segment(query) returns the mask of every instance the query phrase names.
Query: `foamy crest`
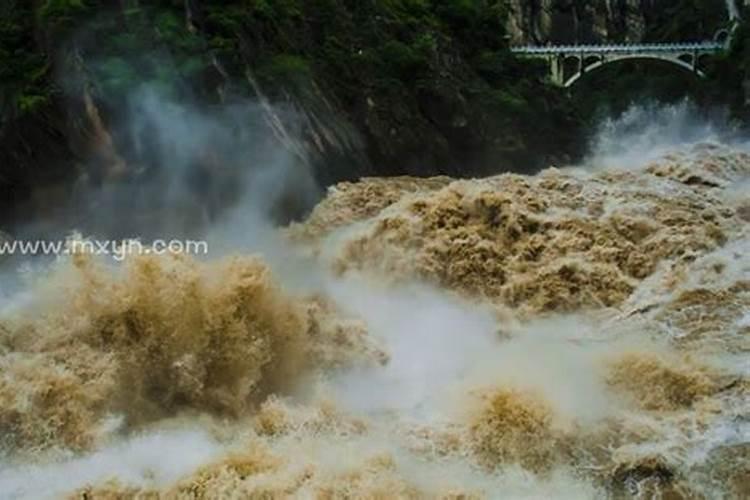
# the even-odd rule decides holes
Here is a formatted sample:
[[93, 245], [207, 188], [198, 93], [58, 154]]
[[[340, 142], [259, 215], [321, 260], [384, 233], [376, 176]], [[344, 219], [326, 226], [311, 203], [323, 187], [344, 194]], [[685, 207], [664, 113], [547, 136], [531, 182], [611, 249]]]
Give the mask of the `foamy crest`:
[[84, 456], [58, 459], [47, 463], [19, 465], [4, 463], [0, 468], [0, 490], [4, 499], [53, 499], [63, 497], [73, 489], [89, 484], [98, 484], [114, 479], [130, 487], [157, 488], [165, 487], [204, 464], [217, 458], [226, 450], [202, 429], [188, 430], [165, 430], [133, 437]]
[[588, 157], [583, 162], [587, 169], [598, 169], [615, 168], [636, 169], [678, 149], [699, 143], [712, 142], [726, 142], [734, 135], [724, 116], [716, 116], [713, 120], [701, 115], [697, 107], [685, 100], [675, 104], [643, 103], [633, 105], [618, 117], [604, 119], [598, 126], [590, 142]]
[[[750, 390], [746, 357], [750, 304], [746, 202], [738, 189], [750, 174], [750, 157], [743, 151], [715, 144], [693, 145], [632, 169], [550, 169], [534, 176], [503, 175], [481, 180], [369, 179], [336, 187], [307, 221], [283, 232], [297, 244], [270, 257], [281, 272], [274, 275], [262, 259], [243, 255], [200, 263], [182, 256], [138, 257], [115, 267], [80, 254], [33, 279], [25, 298], [4, 306], [0, 328], [0, 423], [5, 453], [0, 488], [14, 499], [72, 494], [89, 498], [221, 498], [226, 497], [385, 498], [569, 498], [702, 496], [740, 498], [747, 492]], [[285, 240], [277, 235], [267, 241], [268, 253]]]

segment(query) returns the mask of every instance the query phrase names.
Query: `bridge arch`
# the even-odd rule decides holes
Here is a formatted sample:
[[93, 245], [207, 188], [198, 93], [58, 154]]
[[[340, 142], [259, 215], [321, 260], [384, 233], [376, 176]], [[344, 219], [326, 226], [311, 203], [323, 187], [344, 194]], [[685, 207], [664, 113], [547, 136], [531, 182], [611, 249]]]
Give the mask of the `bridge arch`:
[[582, 77], [592, 71], [607, 65], [627, 60], [653, 60], [671, 63], [700, 77], [705, 77], [704, 73], [694, 65], [679, 58], [666, 57], [652, 54], [629, 54], [617, 56], [616, 58], [605, 58], [587, 66], [582, 67], [580, 71], [577, 72], [563, 83], [563, 87], [570, 87], [578, 81]]
[[[672, 43], [646, 43], [583, 45], [565, 45], [525, 46], [511, 47], [510, 52], [528, 57], [543, 58], [548, 61], [552, 80], [555, 84], [569, 87], [574, 84], [585, 74], [608, 64], [629, 59], [649, 59], [667, 62], [687, 70], [698, 77], [706, 77], [698, 67], [702, 57], [722, 53], [728, 49], [739, 23], [739, 12], [734, 0], [726, 0], [729, 13], [729, 27], [718, 30], [711, 41]], [[571, 63], [576, 65], [571, 68], [574, 75], [566, 79]]]

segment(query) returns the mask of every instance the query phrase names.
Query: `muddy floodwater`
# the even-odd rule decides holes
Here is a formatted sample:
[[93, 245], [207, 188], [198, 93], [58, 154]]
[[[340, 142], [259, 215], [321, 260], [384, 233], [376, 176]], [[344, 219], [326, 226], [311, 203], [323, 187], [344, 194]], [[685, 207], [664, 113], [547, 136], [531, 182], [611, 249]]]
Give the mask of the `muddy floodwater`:
[[27, 271], [23, 289], [3, 300], [0, 325], [0, 498], [173, 499], [254, 498], [750, 498], [750, 156], [740, 148], [715, 142], [680, 147], [640, 163], [546, 169], [535, 175], [504, 174], [477, 180], [374, 178], [334, 186], [305, 221], [275, 230], [285, 253], [285, 265], [270, 265], [265, 255], [242, 251], [205, 259], [179, 255], [136, 255], [120, 263], [82, 253]]

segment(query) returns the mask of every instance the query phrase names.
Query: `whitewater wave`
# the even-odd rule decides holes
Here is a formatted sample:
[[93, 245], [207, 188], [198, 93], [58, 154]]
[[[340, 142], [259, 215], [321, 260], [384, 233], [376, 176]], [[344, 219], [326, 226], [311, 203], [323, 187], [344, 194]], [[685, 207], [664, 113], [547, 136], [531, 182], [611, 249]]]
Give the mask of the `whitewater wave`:
[[275, 261], [273, 272], [260, 256], [239, 255], [201, 262], [180, 255], [131, 257], [119, 266], [81, 253], [36, 272], [22, 293], [5, 302], [0, 320], [0, 425], [3, 438], [0, 465], [0, 491], [6, 498], [216, 498], [220, 497], [409, 498], [589, 498], [670, 495], [741, 498], [748, 493], [750, 384], [746, 355], [750, 347], [750, 272], [747, 200], [741, 188], [750, 176], [750, 157], [740, 148], [714, 143], [685, 145], [664, 155], [637, 159], [637, 168], [550, 169], [533, 176], [507, 174], [480, 180], [424, 179], [370, 179], [335, 186], [307, 220], [273, 236], [288, 264]]

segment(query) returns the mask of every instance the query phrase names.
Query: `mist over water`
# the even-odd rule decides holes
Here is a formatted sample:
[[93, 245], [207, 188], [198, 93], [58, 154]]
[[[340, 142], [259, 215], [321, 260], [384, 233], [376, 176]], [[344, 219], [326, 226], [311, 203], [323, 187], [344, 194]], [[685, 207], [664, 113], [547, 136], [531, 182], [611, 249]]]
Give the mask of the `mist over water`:
[[719, 143], [735, 145], [742, 142], [741, 138], [729, 123], [727, 113], [718, 110], [708, 113], [686, 99], [674, 104], [665, 104], [654, 102], [633, 105], [620, 115], [602, 120], [594, 130], [594, 134], [589, 142], [589, 151], [582, 163], [591, 168], [632, 168], [644, 165], [678, 149], [701, 143]]
[[290, 110], [268, 107], [249, 99], [236, 99], [213, 105], [199, 104], [188, 98], [178, 99], [153, 86], [141, 85], [129, 93], [109, 130], [99, 130], [93, 140], [98, 143], [96, 151], [86, 163], [67, 203], [50, 213], [48, 219], [22, 221], [14, 230], [14, 236], [64, 236], [73, 231], [101, 238], [141, 238], [148, 241], [157, 238], [201, 236], [221, 225], [236, 212], [277, 224], [299, 216], [309, 209], [320, 196], [311, 168], [298, 151], [283, 147], [271, 121], [281, 119], [294, 128], [295, 118]]
[[[82, 254], [30, 269], [23, 289], [3, 301], [0, 311], [0, 428], [3, 434], [0, 479], [1, 498], [57, 498], [85, 488], [90, 499], [156, 493], [166, 498], [215, 498], [224, 494], [329, 497], [444, 497], [451, 493], [493, 498], [594, 498], [689, 492], [715, 497], [744, 490], [742, 450], [750, 441], [746, 353], [750, 302], [746, 184], [750, 175], [750, 160], [730, 131], [695, 118], [689, 105], [634, 109], [600, 127], [583, 170], [550, 170], [534, 176], [508, 175], [469, 181], [390, 180], [336, 187], [303, 224], [280, 229], [277, 214], [288, 195], [305, 204], [319, 192], [303, 162], [279, 146], [261, 125], [263, 112], [249, 103], [208, 111], [177, 105], [146, 90], [135, 97], [131, 137], [134, 157], [155, 164], [154, 171], [133, 185], [104, 186], [86, 202], [95, 231], [150, 237], [196, 234], [209, 240], [211, 253], [199, 261], [186, 256], [134, 256], [121, 264]], [[139, 216], [121, 225], [130, 210]]]
[[135, 484], [148, 483], [167, 486], [204, 464], [220, 457], [227, 449], [200, 429], [180, 429], [153, 432], [143, 436], [135, 436], [126, 441], [109, 446], [85, 456], [69, 458], [60, 462], [32, 464], [0, 470], [0, 482], [3, 492], [3, 498], [60, 498], [70, 493], [72, 485], [95, 483], [117, 475], [124, 483]]

